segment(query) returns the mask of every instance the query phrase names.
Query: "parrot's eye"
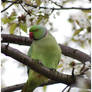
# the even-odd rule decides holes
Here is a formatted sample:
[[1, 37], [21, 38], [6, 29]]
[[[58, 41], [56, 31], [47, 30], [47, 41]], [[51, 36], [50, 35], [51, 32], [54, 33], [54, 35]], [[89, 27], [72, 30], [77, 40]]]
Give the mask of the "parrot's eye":
[[33, 39], [33, 32], [30, 32], [29, 35], [30, 38]]

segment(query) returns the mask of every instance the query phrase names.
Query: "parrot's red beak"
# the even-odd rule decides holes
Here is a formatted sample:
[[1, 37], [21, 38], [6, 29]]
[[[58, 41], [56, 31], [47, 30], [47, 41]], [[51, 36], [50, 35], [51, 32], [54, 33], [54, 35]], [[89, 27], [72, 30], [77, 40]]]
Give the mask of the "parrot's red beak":
[[30, 32], [29, 35], [30, 38], [33, 39], [33, 32]]

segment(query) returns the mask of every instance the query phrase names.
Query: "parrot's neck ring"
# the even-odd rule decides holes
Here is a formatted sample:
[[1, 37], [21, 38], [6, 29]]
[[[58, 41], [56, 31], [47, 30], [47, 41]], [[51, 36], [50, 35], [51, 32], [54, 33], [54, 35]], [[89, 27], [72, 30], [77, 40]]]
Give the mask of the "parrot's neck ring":
[[39, 40], [45, 37], [48, 33], [48, 31], [46, 29], [41, 37], [36, 39], [35, 37], [34, 40]]

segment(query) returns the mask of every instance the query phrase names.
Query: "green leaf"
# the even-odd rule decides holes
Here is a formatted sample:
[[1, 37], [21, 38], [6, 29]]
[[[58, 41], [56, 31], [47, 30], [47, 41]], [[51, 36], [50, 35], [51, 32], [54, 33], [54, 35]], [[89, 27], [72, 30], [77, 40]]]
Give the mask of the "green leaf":
[[91, 18], [91, 16], [88, 16], [89, 21]]
[[4, 2], [3, 1], [2, 6], [5, 8], [6, 3]]
[[41, 0], [36, 0], [37, 5], [40, 6], [41, 2]]
[[74, 37], [73, 37], [70, 39], [74, 42], [77, 42], [79, 40], [74, 39]]
[[88, 27], [87, 28], [87, 32], [91, 32], [91, 26], [90, 26]]
[[39, 24], [43, 18], [43, 16], [41, 15], [39, 15], [38, 20], [37, 19], [36, 24]]
[[67, 20], [71, 23], [73, 23], [75, 21], [71, 18], [70, 18]]
[[63, 67], [63, 64], [59, 64], [57, 67], [58, 70], [60, 68]]
[[27, 32], [27, 27], [26, 23], [20, 23], [20, 28], [25, 32]]
[[83, 29], [84, 28], [81, 28], [74, 31], [76, 32], [72, 35], [74, 36], [79, 34]]
[[47, 86], [43, 86], [43, 92], [46, 92]]
[[83, 41], [80, 41], [80, 45], [83, 49], [85, 46], [85, 45]]
[[7, 17], [4, 17], [0, 20], [5, 24], [7, 24], [9, 20]]
[[10, 16], [5, 16], [0, 20], [5, 24], [10, 23], [16, 19], [16, 13], [17, 12], [13, 11]]
[[15, 28], [16, 30], [17, 24], [16, 23], [12, 23], [10, 26], [10, 34], [14, 34]]
[[80, 21], [79, 20], [75, 20], [78, 25], [80, 26]]
[[14, 16], [11, 17], [7, 18], [9, 17], [4, 17], [0, 20], [5, 24], [10, 23], [17, 18]]
[[91, 44], [91, 40], [88, 40], [89, 44]]
[[14, 11], [13, 11], [10, 16], [11, 17], [17, 16], [16, 12]]
[[17, 18], [15, 16], [11, 16], [9, 19], [9, 22], [11, 22]]
[[81, 10], [85, 13], [91, 13], [91, 10]]

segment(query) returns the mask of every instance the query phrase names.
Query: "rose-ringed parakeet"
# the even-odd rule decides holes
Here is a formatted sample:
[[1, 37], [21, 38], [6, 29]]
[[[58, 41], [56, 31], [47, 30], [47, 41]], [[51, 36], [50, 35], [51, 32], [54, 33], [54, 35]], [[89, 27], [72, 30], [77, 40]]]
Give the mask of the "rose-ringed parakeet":
[[[33, 41], [29, 49], [28, 54], [29, 57], [35, 60], [36, 63], [38, 60], [41, 61], [42, 64], [48, 68], [52, 69], [56, 69], [59, 62], [61, 58], [61, 50], [56, 41], [54, 37], [49, 33], [45, 27], [39, 25], [35, 25], [31, 27], [29, 31], [29, 35], [32, 40], [33, 38]], [[27, 83], [25, 84], [23, 90], [22, 88], [22, 92], [33, 92], [33, 90], [44, 82], [49, 81], [47, 80], [49, 79], [44, 76], [30, 69], [29, 71]]]

